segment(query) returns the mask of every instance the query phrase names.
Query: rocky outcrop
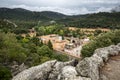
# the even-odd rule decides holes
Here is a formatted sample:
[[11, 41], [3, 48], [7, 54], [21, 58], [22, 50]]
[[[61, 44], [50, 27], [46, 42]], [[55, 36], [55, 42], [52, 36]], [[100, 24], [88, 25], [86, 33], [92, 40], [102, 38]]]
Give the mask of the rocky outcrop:
[[56, 79], [58, 75], [59, 74], [60, 74], [61, 69], [66, 66], [69, 65], [73, 66], [74, 65], [74, 61], [64, 62], [59, 62], [55, 60], [51, 61], [49, 61], [45, 63], [44, 63], [41, 65], [30, 68], [25, 70], [14, 77], [13, 78], [12, 80], [56, 80]]
[[41, 65], [37, 66], [27, 69], [15, 76], [12, 80], [32, 80], [37, 79], [35, 80], [39, 79], [42, 80], [46, 80], [48, 76], [47, 76], [50, 71], [51, 71], [53, 66], [56, 62], [56, 60], [52, 61], [49, 61]]
[[108, 60], [110, 55], [111, 56], [114, 56], [119, 54], [120, 52], [120, 44], [116, 45], [117, 46], [113, 45], [108, 47], [102, 48], [100, 48], [96, 50], [95, 51], [93, 56], [89, 58], [86, 58], [79, 62], [76, 68], [76, 70], [80, 76], [88, 77], [92, 79], [93, 80], [99, 80], [100, 78], [99, 74], [100, 75], [99, 69], [104, 66], [104, 62], [105, 64]]
[[11, 69], [12, 76], [14, 76], [19, 73], [28, 68], [23, 62], [20, 66], [17, 62], [14, 61], [11, 65], [7, 66]]
[[57, 61], [55, 65], [54, 64], [53, 68], [49, 74], [48, 79], [51, 80], [56, 80], [58, 76], [61, 72], [62, 68], [64, 68], [64, 67], [69, 65], [70, 66], [74, 66], [75, 62], [74, 59], [73, 61], [65, 62], [59, 62]]
[[75, 67], [71, 66], [64, 66], [66, 67], [62, 68], [62, 70], [57, 79], [58, 80], [92, 80], [89, 78], [87, 78], [79, 76], [76, 70], [75, 71]]
[[74, 60], [69, 62], [59, 62], [55, 60], [46, 62], [41, 65], [30, 68], [25, 70], [14, 77], [13, 78], [12, 80], [100, 80], [100, 71], [99, 71], [101, 67], [103, 67], [108, 60], [109, 58], [109, 56], [114, 56], [119, 54], [120, 52], [120, 44], [116, 45], [113, 45], [108, 47], [102, 48], [100, 48], [96, 50], [95, 51], [93, 56], [88, 58], [85, 58], [78, 63], [76, 67], [75, 64], [74, 66], [75, 62]]

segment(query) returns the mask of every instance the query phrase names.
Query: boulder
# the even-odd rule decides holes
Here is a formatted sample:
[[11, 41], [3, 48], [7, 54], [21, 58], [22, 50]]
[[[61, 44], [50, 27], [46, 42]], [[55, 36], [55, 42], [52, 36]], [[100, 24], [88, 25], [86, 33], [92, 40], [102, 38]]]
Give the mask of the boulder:
[[52, 69], [52, 68], [57, 61], [55, 60], [51, 61], [49, 61], [41, 65], [40, 65], [33, 67], [30, 68], [25, 70], [18, 74], [19, 75], [14, 76], [12, 80], [35, 80], [33, 79], [38, 80], [36, 79], [42, 80], [46, 80], [46, 78], [47, 78], [49, 73]]
[[28, 69], [27, 69], [15, 76], [14, 76], [12, 80], [56, 80], [58, 76], [58, 74], [60, 74], [62, 68], [68, 65], [71, 65], [71, 67], [74, 63], [74, 59], [73, 61], [65, 62], [59, 62], [55, 60], [51, 61], [49, 61], [45, 63], [41, 64], [43, 65], [37, 65], [39, 66], [32, 67]]
[[71, 66], [64, 66], [66, 67], [62, 68], [62, 70], [60, 74], [59, 75], [57, 80], [92, 80], [89, 78], [87, 78], [79, 76], [78, 75], [77, 70], [76, 72], [75, 67]]
[[80, 61], [76, 67], [76, 70], [80, 76], [91, 78], [93, 80], [99, 80], [100, 78], [99, 74], [100, 75], [99, 69], [104, 66], [104, 64], [108, 61], [109, 57], [110, 56], [114, 56], [119, 54], [120, 52], [120, 44], [116, 45], [117, 46], [113, 45], [108, 47], [96, 49], [93, 55], [94, 56], [88, 57], [90, 58], [85, 58], [81, 61]]
[[56, 63], [53, 68], [49, 75], [48, 79], [51, 80], [56, 80], [58, 76], [61, 72], [62, 68], [69, 65], [73, 66], [74, 64], [74, 60], [67, 62], [56, 62]]

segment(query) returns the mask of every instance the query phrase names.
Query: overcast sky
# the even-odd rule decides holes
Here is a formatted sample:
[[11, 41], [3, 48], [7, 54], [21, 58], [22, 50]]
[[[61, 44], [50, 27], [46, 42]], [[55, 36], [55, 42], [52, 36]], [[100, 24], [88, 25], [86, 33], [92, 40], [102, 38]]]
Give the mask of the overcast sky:
[[63, 13], [69, 15], [85, 14], [90, 13], [103, 12], [107, 12], [111, 10], [113, 8], [119, 5], [120, 5], [120, 0], [0, 0], [0, 7], [18, 8], [23, 8], [34, 11], [53, 11]]

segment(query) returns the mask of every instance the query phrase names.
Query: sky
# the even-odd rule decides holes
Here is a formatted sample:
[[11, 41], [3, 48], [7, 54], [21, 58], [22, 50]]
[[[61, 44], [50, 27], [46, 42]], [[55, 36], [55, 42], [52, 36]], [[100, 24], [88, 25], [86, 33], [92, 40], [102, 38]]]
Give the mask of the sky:
[[91, 13], [104, 12], [108, 12], [113, 8], [119, 5], [120, 5], [120, 0], [0, 0], [0, 7], [16, 8], [22, 8], [27, 9], [33, 11], [50, 11], [59, 12], [67, 15], [71, 15], [86, 14]]

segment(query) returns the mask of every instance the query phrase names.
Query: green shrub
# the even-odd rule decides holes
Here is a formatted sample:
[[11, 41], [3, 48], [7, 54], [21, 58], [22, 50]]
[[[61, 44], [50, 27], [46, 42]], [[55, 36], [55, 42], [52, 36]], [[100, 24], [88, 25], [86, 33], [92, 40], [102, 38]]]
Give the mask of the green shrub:
[[112, 31], [107, 33], [102, 34], [98, 36], [92, 41], [86, 45], [84, 45], [81, 51], [83, 57], [89, 57], [93, 55], [94, 51], [98, 48], [106, 47], [110, 45], [119, 43], [120, 41], [120, 30], [114, 30], [116, 31]]
[[69, 57], [67, 55], [63, 54], [56, 54], [58, 53], [54, 54], [54, 58], [58, 60], [59, 61], [60, 61], [64, 62], [69, 60]]
[[21, 45], [20, 42], [19, 44], [16, 38], [16, 35], [12, 33], [6, 33], [8, 34], [2, 33], [0, 33], [0, 42], [1, 40], [0, 44], [1, 48], [0, 49], [0, 58], [1, 56], [0, 61], [1, 63], [5, 63], [3, 62], [7, 63], [11, 62], [16, 61], [19, 63], [21, 63], [25, 61], [26, 57], [25, 50]]
[[0, 66], [0, 80], [10, 80], [12, 77], [11, 73], [8, 69], [3, 66]]
[[44, 56], [52, 58], [53, 54], [53, 52], [48, 46], [44, 45], [42, 47], [38, 47], [37, 52], [40, 56]]

